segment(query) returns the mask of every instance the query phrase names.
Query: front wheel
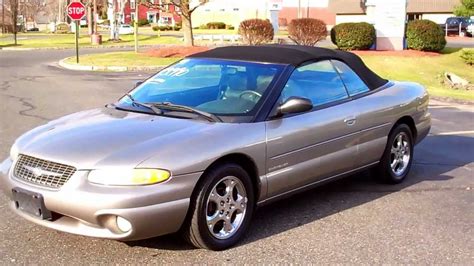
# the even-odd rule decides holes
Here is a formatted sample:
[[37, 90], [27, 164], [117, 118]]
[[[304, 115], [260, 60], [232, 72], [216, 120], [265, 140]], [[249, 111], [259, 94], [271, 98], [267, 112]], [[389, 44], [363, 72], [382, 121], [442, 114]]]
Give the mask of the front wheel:
[[192, 200], [190, 208], [190, 216], [185, 227], [184, 235], [185, 239], [197, 248], [204, 248], [214, 250], [222, 250], [234, 245], [239, 241], [247, 229], [249, 225], [254, 208], [254, 190], [251, 179], [246, 171], [238, 165], [231, 163], [226, 163], [215, 168], [206, 173], [203, 177], [203, 181], [198, 185], [196, 194]]
[[400, 183], [405, 179], [409, 172], [412, 164], [413, 156], [413, 149], [414, 147], [411, 129], [405, 124], [400, 124], [395, 127], [389, 135], [388, 142], [381, 160], [377, 168], [377, 175], [383, 182], [395, 184]]

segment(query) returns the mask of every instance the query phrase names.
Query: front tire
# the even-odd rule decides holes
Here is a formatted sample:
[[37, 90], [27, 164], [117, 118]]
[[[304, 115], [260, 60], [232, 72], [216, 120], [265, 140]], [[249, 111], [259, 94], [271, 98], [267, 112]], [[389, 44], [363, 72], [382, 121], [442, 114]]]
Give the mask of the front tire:
[[190, 216], [184, 228], [184, 236], [186, 240], [196, 247], [214, 250], [222, 250], [234, 245], [241, 239], [248, 227], [252, 216], [255, 204], [254, 193], [254, 189], [249, 174], [240, 166], [233, 163], [225, 163], [208, 171], [203, 177], [203, 181], [198, 185], [196, 195], [191, 199], [190, 212]]
[[397, 184], [402, 182], [406, 177], [410, 171], [413, 159], [413, 154], [414, 148], [412, 132], [409, 126], [405, 124], [398, 124], [391, 132], [388, 138], [388, 142], [381, 160], [376, 170], [379, 179], [386, 183]]

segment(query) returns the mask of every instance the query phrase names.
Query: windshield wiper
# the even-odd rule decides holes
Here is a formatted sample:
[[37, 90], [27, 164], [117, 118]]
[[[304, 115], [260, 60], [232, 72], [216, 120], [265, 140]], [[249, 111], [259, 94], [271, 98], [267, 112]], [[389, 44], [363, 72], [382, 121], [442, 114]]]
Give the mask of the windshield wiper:
[[210, 113], [193, 108], [188, 106], [173, 104], [169, 102], [160, 102], [156, 103], [148, 103], [146, 104], [161, 110], [165, 110], [191, 113], [196, 114], [202, 117], [211, 122], [222, 122], [222, 120], [217, 116], [211, 113]]
[[156, 107], [152, 105], [150, 105], [136, 101], [133, 96], [127, 93], [126, 96], [131, 100], [133, 105], [140, 106], [150, 110], [156, 114], [158, 115], [162, 115], [163, 113], [163, 111]]

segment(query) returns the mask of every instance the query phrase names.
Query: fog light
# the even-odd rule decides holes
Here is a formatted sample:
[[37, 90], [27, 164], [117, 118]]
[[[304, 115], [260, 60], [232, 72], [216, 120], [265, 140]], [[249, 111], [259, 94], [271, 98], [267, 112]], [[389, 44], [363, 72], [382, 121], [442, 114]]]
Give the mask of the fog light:
[[117, 216], [116, 221], [117, 227], [123, 232], [127, 232], [131, 230], [132, 226], [130, 222], [124, 218]]

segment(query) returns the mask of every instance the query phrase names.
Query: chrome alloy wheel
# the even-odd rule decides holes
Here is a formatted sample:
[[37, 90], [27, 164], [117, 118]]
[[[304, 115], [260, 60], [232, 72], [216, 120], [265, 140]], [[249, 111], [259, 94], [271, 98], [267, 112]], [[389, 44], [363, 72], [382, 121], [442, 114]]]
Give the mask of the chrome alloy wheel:
[[410, 139], [405, 132], [400, 132], [394, 139], [391, 149], [390, 158], [390, 166], [393, 173], [397, 176], [403, 175], [408, 167], [411, 158], [410, 142], [409, 144]]
[[247, 193], [243, 184], [239, 179], [233, 176], [226, 176], [216, 183], [209, 195], [207, 200], [206, 211], [207, 226], [211, 234], [218, 239], [227, 239], [235, 234], [243, 223], [247, 208]]

